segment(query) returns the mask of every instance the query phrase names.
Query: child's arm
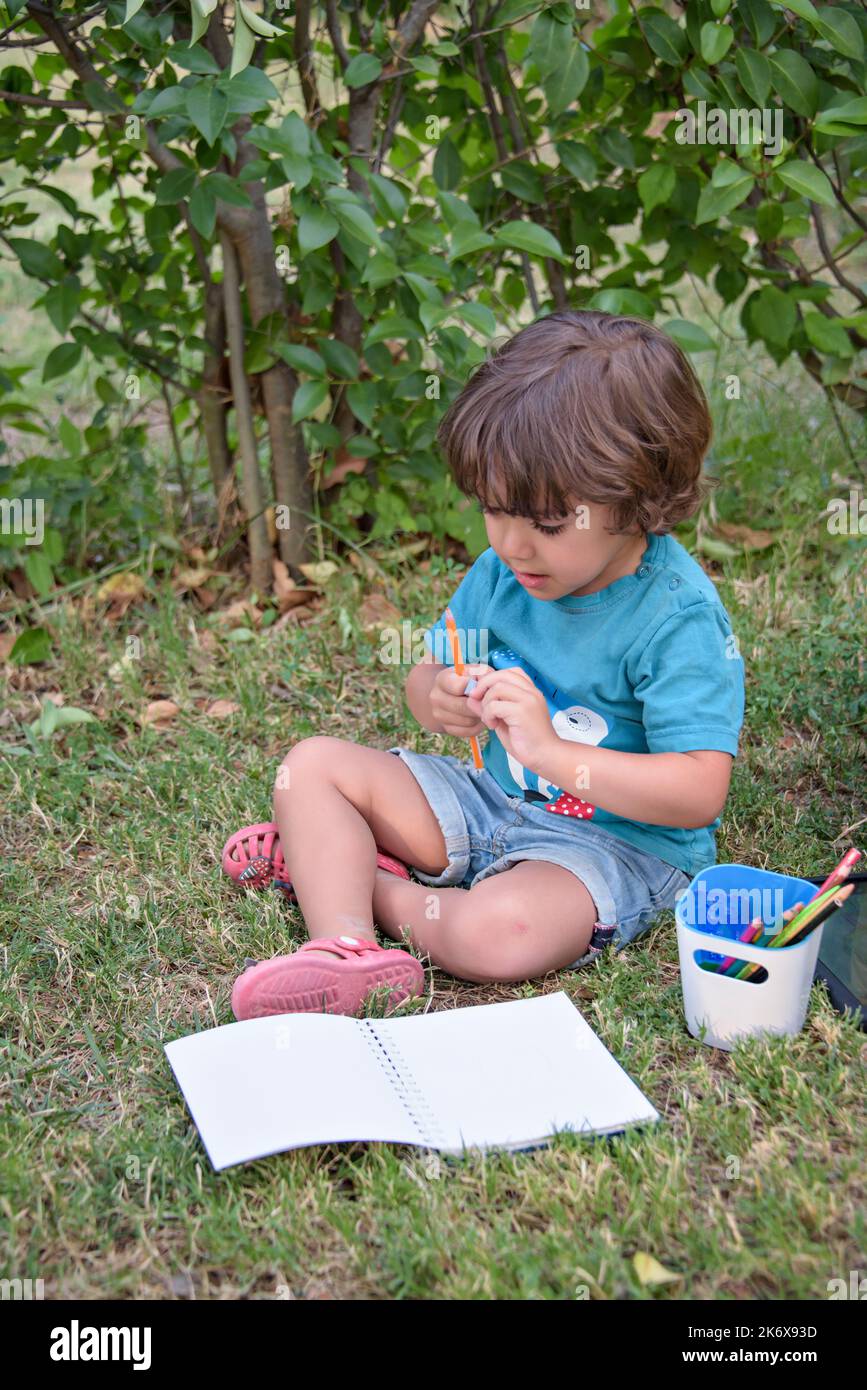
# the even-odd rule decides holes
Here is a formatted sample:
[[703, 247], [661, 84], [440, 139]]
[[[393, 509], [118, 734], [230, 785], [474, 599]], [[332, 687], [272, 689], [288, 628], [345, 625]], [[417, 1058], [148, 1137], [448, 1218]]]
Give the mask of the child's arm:
[[715, 750], [696, 750], [687, 752], [631, 753], [572, 742], [557, 737], [539, 769], [532, 769], [554, 785], [568, 792], [578, 787], [578, 794], [610, 813], [646, 823], [690, 829], [704, 827], [721, 815], [728, 794], [733, 758], [731, 754]]
[[469, 738], [482, 732], [486, 727], [482, 720], [469, 712], [463, 691], [469, 679], [487, 673], [491, 668], [485, 665], [467, 665], [460, 676], [451, 668], [436, 662], [428, 651], [422, 660], [411, 669], [405, 684], [405, 694], [410, 711], [419, 724], [435, 733]]
[[471, 711], [479, 712], [507, 749], [525, 767], [561, 790], [582, 796], [606, 812], [647, 823], [691, 829], [707, 826], [722, 812], [727, 795], [733, 759], [732, 754], [712, 749], [664, 752], [631, 753], [563, 739], [554, 731], [545, 699], [523, 670], [513, 668], [483, 677], [468, 700]]

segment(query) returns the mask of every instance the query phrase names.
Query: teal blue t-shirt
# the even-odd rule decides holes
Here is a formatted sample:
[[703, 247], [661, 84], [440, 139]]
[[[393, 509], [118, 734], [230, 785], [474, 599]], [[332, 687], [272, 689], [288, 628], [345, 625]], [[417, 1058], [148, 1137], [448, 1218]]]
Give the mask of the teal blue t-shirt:
[[[639, 568], [594, 594], [541, 601], [525, 589], [491, 548], [481, 554], [464, 577], [450, 602], [466, 663], [483, 662], [496, 667], [522, 665], [546, 697], [556, 732], [568, 740], [635, 753], [716, 749], [736, 755], [744, 710], [744, 668], [729, 616], [709, 578], [674, 536], [650, 534]], [[589, 820], [635, 846], [678, 867], [691, 876], [716, 861], [715, 833], [720, 818], [697, 830], [655, 825], [619, 816], [586, 802], [578, 791], [555, 788], [510, 757], [497, 736], [490, 731], [484, 750], [484, 765], [508, 795], [530, 796], [563, 814]], [[425, 632], [425, 644], [440, 664], [453, 664], [443, 616]]]

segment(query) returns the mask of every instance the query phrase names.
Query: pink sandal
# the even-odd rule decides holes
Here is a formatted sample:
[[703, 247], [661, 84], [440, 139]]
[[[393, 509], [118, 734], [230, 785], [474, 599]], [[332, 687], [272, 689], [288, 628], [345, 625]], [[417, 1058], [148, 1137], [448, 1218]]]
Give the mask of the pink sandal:
[[[248, 826], [232, 834], [222, 850], [222, 867], [224, 872], [237, 883], [249, 889], [260, 889], [270, 884], [286, 894], [290, 902], [297, 902], [287, 872], [276, 823], [270, 822]], [[377, 865], [407, 880], [411, 877], [406, 865], [381, 851], [377, 852]]]
[[[250, 965], [236, 981], [232, 993], [232, 1007], [236, 1018], [240, 1021], [277, 1014], [300, 1012], [319, 1012], [356, 1015], [369, 993], [380, 985], [390, 988], [389, 1008], [410, 997], [424, 993], [424, 970], [419, 960], [400, 948], [384, 948], [373, 940], [342, 935], [338, 937], [310, 939], [293, 953]], [[320, 950], [332, 951], [337, 958], [332, 960], [308, 954]]]

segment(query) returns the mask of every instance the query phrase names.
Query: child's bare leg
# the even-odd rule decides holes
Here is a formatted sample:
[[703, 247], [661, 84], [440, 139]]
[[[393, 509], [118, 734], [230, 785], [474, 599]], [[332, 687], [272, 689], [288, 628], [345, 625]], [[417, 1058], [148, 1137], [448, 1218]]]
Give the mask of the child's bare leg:
[[274, 810], [287, 869], [311, 938], [348, 934], [374, 938], [372, 903], [376, 866], [376, 845], [433, 875], [442, 872], [447, 862], [446, 848], [438, 822], [413, 774], [400, 758], [384, 750], [372, 749], [326, 735], [303, 740], [290, 751], [278, 772], [275, 785]]
[[570, 870], [546, 861], [524, 860], [466, 890], [461, 888], [433, 888], [400, 879], [381, 870], [377, 872], [373, 905], [377, 924], [392, 938], [401, 940], [408, 925], [411, 942], [437, 966], [459, 978], [476, 982], [528, 980], [567, 966], [586, 952], [598, 914], [589, 891]]

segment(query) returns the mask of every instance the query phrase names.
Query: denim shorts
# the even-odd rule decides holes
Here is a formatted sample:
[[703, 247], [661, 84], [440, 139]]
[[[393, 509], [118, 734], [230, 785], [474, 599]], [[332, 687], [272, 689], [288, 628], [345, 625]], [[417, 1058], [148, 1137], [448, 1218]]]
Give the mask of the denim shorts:
[[594, 825], [591, 820], [578, 821], [544, 812], [544, 804], [506, 793], [486, 769], [477, 770], [470, 761], [462, 762], [454, 756], [417, 753], [400, 746], [388, 750], [402, 758], [414, 775], [439, 822], [446, 845], [449, 866], [438, 876], [429, 875], [412, 866], [414, 875], [425, 884], [436, 887], [457, 886], [468, 887], [525, 859], [551, 862], [571, 870], [586, 887], [596, 906], [597, 921], [588, 952], [566, 968], [588, 964], [609, 944], [619, 950], [645, 932], [663, 909], [670, 908], [691, 880], [685, 872]]

